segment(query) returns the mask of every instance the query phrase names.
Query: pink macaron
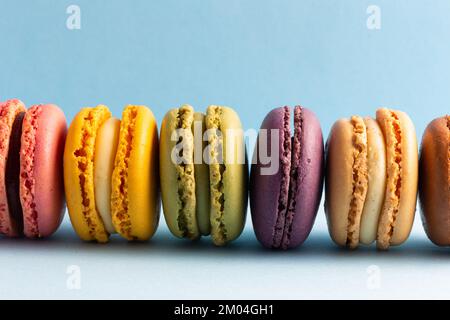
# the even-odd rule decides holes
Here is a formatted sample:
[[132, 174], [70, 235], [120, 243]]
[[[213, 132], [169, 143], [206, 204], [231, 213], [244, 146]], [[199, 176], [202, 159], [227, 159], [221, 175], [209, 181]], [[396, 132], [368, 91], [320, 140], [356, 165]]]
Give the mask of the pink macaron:
[[62, 159], [67, 128], [65, 116], [61, 110], [55, 105], [36, 105], [26, 110], [22, 102], [18, 100], [10, 100], [0, 105], [0, 233], [9, 236], [19, 236], [24, 235], [29, 238], [47, 237], [56, 231], [62, 220], [65, 209], [65, 200], [64, 196]]

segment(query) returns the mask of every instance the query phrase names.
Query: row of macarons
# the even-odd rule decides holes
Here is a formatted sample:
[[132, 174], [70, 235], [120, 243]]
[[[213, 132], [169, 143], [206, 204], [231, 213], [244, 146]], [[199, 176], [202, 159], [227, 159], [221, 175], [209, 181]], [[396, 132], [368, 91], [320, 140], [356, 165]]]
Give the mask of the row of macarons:
[[[82, 108], [68, 128], [63, 111], [55, 105], [34, 105], [27, 109], [20, 100], [12, 99], [0, 104], [0, 234], [12, 237], [42, 238], [54, 234], [61, 222], [67, 205], [72, 226], [82, 240], [104, 243], [116, 232], [128, 240], [144, 241], [153, 237], [159, 223], [161, 200], [165, 219], [169, 229], [176, 237], [193, 240], [210, 235], [214, 245], [221, 246], [238, 238], [244, 227], [249, 193], [251, 216], [256, 237], [264, 247], [279, 249], [293, 248], [302, 244], [310, 233], [316, 217], [325, 181], [325, 211], [331, 237], [336, 244], [351, 248], [376, 242], [379, 250], [402, 244], [409, 236], [414, 219], [418, 190], [422, 209], [423, 225], [429, 238], [437, 245], [450, 245], [450, 117], [446, 116], [433, 120], [428, 126], [423, 136], [419, 160], [415, 129], [408, 115], [401, 111], [383, 108], [377, 110], [375, 118], [355, 116], [335, 121], [325, 146], [319, 121], [312, 111], [301, 106], [276, 108], [269, 112], [262, 123], [256, 143], [249, 177], [247, 152], [237, 146], [245, 145], [243, 136], [230, 138], [228, 131], [243, 129], [238, 115], [231, 107], [209, 106], [205, 112], [199, 112], [187, 105], [167, 111], [159, 131], [153, 112], [145, 106], [129, 105], [124, 108], [121, 119], [115, 118], [106, 106]], [[276, 171], [267, 174], [268, 160], [257, 150], [261, 145], [271, 146], [270, 154], [277, 162]], [[230, 143], [238, 158], [243, 155], [245, 161], [223, 161], [222, 155], [230, 152], [227, 148]], [[208, 132], [205, 139], [195, 140], [196, 129], [202, 134]], [[181, 161], [174, 161], [174, 154], [181, 155]], [[206, 148], [208, 161], [201, 156]]]

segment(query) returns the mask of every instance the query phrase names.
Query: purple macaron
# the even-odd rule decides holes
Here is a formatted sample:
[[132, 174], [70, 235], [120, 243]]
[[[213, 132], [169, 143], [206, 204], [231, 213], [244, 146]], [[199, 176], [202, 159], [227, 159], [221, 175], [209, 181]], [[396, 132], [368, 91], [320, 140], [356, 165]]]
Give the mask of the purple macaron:
[[[308, 236], [314, 223], [322, 194], [323, 180], [324, 151], [322, 131], [318, 119], [312, 111], [299, 106], [292, 108], [285, 106], [271, 111], [265, 118], [262, 124], [255, 149], [251, 170], [250, 191], [250, 202], [253, 225], [256, 237], [265, 247], [279, 249], [293, 248], [303, 243]], [[294, 134], [291, 136], [291, 119], [293, 115]]]

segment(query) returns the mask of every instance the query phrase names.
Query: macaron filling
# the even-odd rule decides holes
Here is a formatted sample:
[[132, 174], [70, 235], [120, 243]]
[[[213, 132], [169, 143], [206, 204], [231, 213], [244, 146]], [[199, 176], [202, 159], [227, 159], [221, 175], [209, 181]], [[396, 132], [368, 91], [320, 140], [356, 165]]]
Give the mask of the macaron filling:
[[23, 206], [24, 207], [29, 209], [30, 213], [24, 215], [24, 233], [30, 237], [35, 237], [39, 236], [38, 215], [39, 215], [36, 207], [36, 203], [34, 198], [36, 185], [35, 184], [35, 178], [33, 175], [35, 163], [35, 152], [37, 128], [37, 119], [42, 110], [42, 106], [37, 106], [30, 109], [25, 116], [25, 121], [30, 124], [25, 128], [23, 128], [21, 144], [22, 142], [21, 172], [20, 176], [22, 180], [21, 187], [21, 194]]
[[111, 117], [100, 127], [97, 133], [94, 162], [95, 199], [97, 208], [105, 228], [110, 234], [116, 233], [112, 222], [111, 211], [111, 178], [113, 170], [120, 128], [120, 120], [113, 117]]
[[355, 248], [359, 245], [360, 229], [360, 223], [368, 186], [367, 150], [367, 139], [366, 128], [363, 119], [359, 117], [353, 116], [351, 119], [351, 123], [353, 127], [353, 135], [352, 139], [353, 147], [353, 163], [352, 167], [353, 187], [351, 198], [350, 207], [348, 215], [347, 230], [347, 238], [346, 245], [351, 248]]
[[206, 127], [205, 126], [205, 114], [198, 112], [194, 112], [194, 119], [192, 127], [194, 142], [194, 149], [193, 153], [194, 159], [195, 193], [195, 202], [197, 223], [199, 231], [201, 235], [210, 235], [210, 201], [209, 168], [208, 164], [203, 160], [203, 152], [207, 145], [203, 138]]
[[398, 213], [401, 193], [402, 181], [401, 177], [402, 171], [402, 132], [399, 118], [394, 111], [387, 111], [388, 113], [386, 129], [387, 131], [386, 137], [387, 159], [387, 192], [386, 197], [389, 197], [389, 207], [381, 218], [383, 223], [379, 224], [377, 242], [379, 249], [387, 249], [390, 244], [390, 240], [394, 231], [396, 219]]
[[19, 112], [16, 116], [12, 125], [9, 143], [8, 157], [6, 162], [5, 183], [8, 205], [11, 219], [16, 226], [19, 234], [23, 234], [23, 214], [20, 199], [20, 150], [21, 144], [22, 122], [26, 112]]
[[383, 204], [386, 185], [386, 165], [385, 144], [383, 135], [377, 121], [367, 117], [363, 119], [366, 126], [367, 140], [367, 156], [368, 186], [364, 206], [361, 217], [359, 242], [364, 244], [369, 245], [376, 240], [379, 218]]

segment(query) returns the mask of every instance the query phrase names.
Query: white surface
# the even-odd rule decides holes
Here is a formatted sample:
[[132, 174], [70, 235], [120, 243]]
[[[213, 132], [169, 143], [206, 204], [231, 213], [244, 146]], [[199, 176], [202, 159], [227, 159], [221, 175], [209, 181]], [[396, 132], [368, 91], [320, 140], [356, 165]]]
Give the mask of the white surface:
[[[62, 227], [51, 239], [39, 241], [20, 239], [0, 239], [0, 264], [2, 268], [0, 275], [0, 298], [103, 298], [198, 299], [246, 299], [361, 298], [450, 298], [450, 249], [436, 247], [425, 236], [418, 216], [411, 236], [405, 245], [393, 249], [388, 252], [377, 252], [375, 247], [361, 248], [352, 252], [338, 248], [331, 242], [326, 229], [324, 213], [320, 209], [316, 224], [309, 239], [301, 248], [285, 252], [276, 252], [263, 249], [256, 240], [250, 227], [250, 216], [243, 236], [226, 248], [215, 248], [207, 238], [195, 243], [173, 238], [167, 230], [163, 218], [156, 236], [148, 243], [141, 244], [129, 243], [116, 236], [106, 245], [81, 242], [72, 230], [67, 216]], [[68, 278], [67, 269], [71, 265], [79, 265], [81, 273], [81, 286], [79, 290], [68, 289], [66, 283]], [[379, 271], [379, 277], [369, 276], [374, 264]]]

